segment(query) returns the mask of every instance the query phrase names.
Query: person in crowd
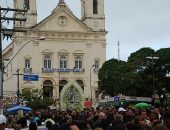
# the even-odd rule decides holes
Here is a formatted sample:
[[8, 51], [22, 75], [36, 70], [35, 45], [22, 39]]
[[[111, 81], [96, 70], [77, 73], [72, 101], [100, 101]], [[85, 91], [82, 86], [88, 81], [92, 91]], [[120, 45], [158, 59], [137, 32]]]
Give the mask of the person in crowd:
[[78, 126], [74, 124], [71, 124], [70, 127], [71, 130], [80, 130]]
[[159, 124], [155, 126], [150, 130], [170, 130], [163, 124]]
[[153, 112], [157, 115], [158, 115], [159, 120], [161, 120], [162, 116], [161, 114], [161, 110], [158, 108], [154, 108]]
[[133, 123], [135, 119], [135, 117], [134, 112], [130, 109], [128, 109], [126, 115], [124, 115], [123, 120], [125, 124]]
[[118, 110], [117, 117], [116, 115], [117, 120], [121, 120], [124, 121], [124, 117], [126, 116], [126, 109], [121, 106]]
[[96, 128], [93, 130], [105, 130], [102, 128]]
[[52, 126], [52, 130], [58, 130], [59, 129], [59, 125], [57, 123], [53, 125]]
[[7, 121], [7, 118], [5, 116], [1, 114], [0, 117], [0, 130], [5, 130]]
[[63, 123], [59, 126], [58, 130], [71, 130], [70, 125], [67, 123]]
[[36, 123], [39, 119], [40, 120], [39, 116], [39, 112], [35, 112], [34, 115], [33, 121]]
[[153, 127], [156, 125], [161, 123], [161, 120], [159, 119], [159, 115], [153, 111], [151, 111], [149, 115], [150, 125]]
[[113, 124], [106, 129], [108, 130], [126, 130], [126, 128], [122, 120], [115, 120], [111, 123]]
[[39, 130], [37, 128], [37, 124], [35, 122], [31, 122], [29, 125], [29, 130]]
[[56, 122], [52, 119], [52, 115], [49, 113], [48, 112], [47, 117], [45, 121], [45, 125], [47, 121], [50, 121], [52, 124], [53, 126], [55, 123]]
[[94, 123], [90, 120], [86, 120], [86, 124], [85, 122], [87, 129], [88, 130], [92, 130], [92, 123]]
[[28, 129], [27, 120], [25, 117], [21, 117], [19, 121], [18, 122], [19, 126], [20, 124], [20, 128], [21, 130]]
[[150, 120], [146, 110], [141, 110], [140, 112], [140, 116], [144, 118], [147, 124], [147, 125], [151, 126]]
[[135, 118], [135, 123], [134, 121], [135, 125], [136, 130], [150, 130], [151, 128], [148, 124], [148, 123], [144, 117], [140, 115]]
[[170, 130], [170, 110], [166, 110], [163, 115], [163, 124]]
[[15, 129], [19, 128], [18, 127], [16, 118], [12, 115], [9, 115], [8, 118], [8, 128]]
[[53, 126], [53, 124], [49, 119], [45, 124], [47, 129], [50, 130], [52, 130]]

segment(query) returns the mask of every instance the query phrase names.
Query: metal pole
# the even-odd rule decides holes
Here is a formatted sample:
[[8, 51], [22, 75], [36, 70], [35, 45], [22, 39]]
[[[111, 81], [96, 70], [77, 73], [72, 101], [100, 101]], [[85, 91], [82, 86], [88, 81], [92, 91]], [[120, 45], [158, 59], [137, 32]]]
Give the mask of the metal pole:
[[92, 91], [91, 78], [91, 71], [94, 66], [93, 64], [92, 67], [90, 69], [90, 92], [91, 104], [92, 102], [92, 97], [93, 99]]
[[58, 84], [59, 96], [58, 95], [59, 99], [59, 110], [61, 110], [60, 95], [60, 69], [58, 72], [58, 77], [59, 75], [58, 80]]
[[17, 104], [20, 104], [19, 97], [20, 90], [19, 89], [19, 77], [20, 73], [19, 75], [19, 69], [17, 69], [16, 73], [17, 71]]
[[152, 80], [153, 90], [153, 104], [155, 107], [155, 92], [154, 79], [154, 73], [153, 60], [153, 55], [152, 57], [152, 74], [153, 82]]
[[[3, 99], [3, 65], [2, 52], [2, 26], [1, 19], [2, 21], [1, 16], [1, 5], [0, 8], [0, 99], [2, 103]], [[1, 112], [2, 114], [3, 112], [3, 108]], [[1, 107], [3, 107], [2, 105]]]
[[153, 66], [154, 60], [158, 60], [160, 58], [158, 57], [153, 57], [153, 55], [145, 57], [148, 59], [151, 59], [152, 61], [152, 84], [153, 98], [153, 104], [155, 107], [155, 89], [154, 76], [154, 64]]

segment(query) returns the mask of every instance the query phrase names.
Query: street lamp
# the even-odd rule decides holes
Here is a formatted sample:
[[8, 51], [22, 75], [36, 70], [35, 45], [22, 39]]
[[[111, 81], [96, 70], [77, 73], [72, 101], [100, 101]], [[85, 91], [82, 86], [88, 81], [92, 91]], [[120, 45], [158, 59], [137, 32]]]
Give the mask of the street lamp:
[[147, 56], [146, 59], [148, 59], [152, 60], [151, 64], [152, 62], [152, 84], [153, 98], [153, 103], [155, 107], [155, 90], [154, 77], [154, 65], [153, 67], [154, 60], [158, 60], [159, 58], [160, 57]]
[[92, 91], [91, 78], [91, 72], [92, 68], [96, 65], [92, 65], [90, 69], [90, 90], [91, 94], [90, 92], [91, 104], [92, 102]]
[[19, 69], [17, 69], [16, 73], [17, 71], [17, 102], [19, 105], [19, 92], [20, 94], [19, 85]]
[[[39, 38], [32, 39], [28, 41], [24, 44], [23, 45], [16, 53], [9, 61], [5, 66], [2, 66], [2, 68], [0, 72], [1, 72], [0, 75], [0, 92], [1, 90], [0, 94], [0, 98], [1, 96], [3, 100], [3, 74], [4, 68], [5, 70], [7, 66], [8, 68], [8, 66], [13, 60], [22, 49], [29, 43], [36, 40], [45, 40], [45, 37], [41, 37]], [[19, 76], [18, 78], [17, 85], [18, 83], [17, 88], [17, 99], [19, 104]], [[21, 75], [19, 73], [19, 69], [17, 69], [16, 73], [17, 71], [17, 76]], [[2, 60], [0, 62], [3, 62], [2, 58], [0, 58]]]
[[10, 60], [4, 67], [4, 69], [10, 64], [20, 51], [29, 43], [33, 41], [40, 40], [45, 40], [45, 37], [39, 37], [41, 38], [32, 39], [25, 43], [16, 53]]

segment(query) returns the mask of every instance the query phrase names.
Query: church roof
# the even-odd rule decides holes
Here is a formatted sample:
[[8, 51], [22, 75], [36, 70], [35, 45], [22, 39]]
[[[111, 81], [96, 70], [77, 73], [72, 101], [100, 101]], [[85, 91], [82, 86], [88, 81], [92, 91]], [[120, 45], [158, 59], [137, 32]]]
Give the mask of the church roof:
[[[83, 31], [87, 32], [88, 31], [92, 32], [92, 30], [79, 19], [75, 16], [69, 8], [64, 1], [65, 0], [60, 0], [58, 4], [53, 10], [50, 15], [43, 20], [34, 27], [33, 30], [42, 30], [42, 32], [46, 28], [46, 29], [48, 28], [49, 30], [45, 30], [48, 31], [52, 30], [55, 31], [62, 31], [68, 32], [68, 31], [72, 32], [77, 31]], [[67, 20], [70, 24], [71, 25], [67, 24], [70, 25], [66, 27], [65, 26], [65, 30], [63, 30], [64, 26], [61, 26], [62, 22], [60, 25], [60, 23], [56, 24], [57, 20], [58, 20], [59, 23], [59, 21], [60, 18], [65, 18], [69, 19]], [[77, 30], [74, 28], [69, 27], [71, 26], [76, 26], [77, 28]], [[50, 29], [50, 26], [52, 25], [54, 26]], [[64, 25], [64, 23], [62, 24]], [[46, 27], [44, 27], [45, 25]]]
[[59, 0], [59, 2], [57, 6], [56, 6], [52, 12], [53, 13], [55, 13], [59, 8], [64, 6], [67, 10], [71, 12], [71, 11], [64, 1], [65, 0]]

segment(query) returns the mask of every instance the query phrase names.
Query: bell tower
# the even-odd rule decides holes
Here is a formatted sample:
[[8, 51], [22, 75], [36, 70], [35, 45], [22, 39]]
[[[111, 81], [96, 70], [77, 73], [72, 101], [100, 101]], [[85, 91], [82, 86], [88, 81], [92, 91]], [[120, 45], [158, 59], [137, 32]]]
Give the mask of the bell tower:
[[90, 28], [95, 31], [105, 31], [105, 22], [104, 7], [104, 0], [81, 0], [81, 19], [84, 23], [85, 24]]
[[36, 4], [36, 0], [14, 0], [14, 8], [17, 9], [25, 9], [29, 11], [25, 13], [26, 14], [20, 12], [16, 12], [14, 15], [14, 17], [19, 18], [26, 18], [26, 22], [16, 22], [14, 26], [16, 27], [20, 27], [29, 28], [37, 24], [37, 13]]

